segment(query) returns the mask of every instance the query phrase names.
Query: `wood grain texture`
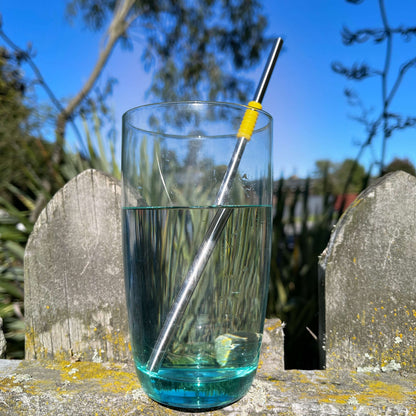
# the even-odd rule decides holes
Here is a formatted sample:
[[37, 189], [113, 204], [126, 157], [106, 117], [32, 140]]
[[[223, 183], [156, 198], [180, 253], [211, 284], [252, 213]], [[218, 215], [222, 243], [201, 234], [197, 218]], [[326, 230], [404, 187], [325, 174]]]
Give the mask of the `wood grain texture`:
[[328, 246], [321, 259], [321, 297], [324, 302], [321, 318], [322, 322], [326, 368], [346, 368], [359, 371], [386, 372], [395, 370], [416, 372], [416, 178], [403, 172], [397, 172], [385, 176], [361, 193], [345, 213], [334, 230]]
[[122, 361], [130, 358], [128, 347], [128, 327], [126, 310], [121, 245], [121, 193], [120, 184], [112, 178], [94, 170], [87, 170], [66, 184], [53, 198], [39, 216], [28, 242], [25, 253], [25, 303], [26, 325], [26, 358], [68, 358], [78, 356], [88, 360], [103, 361], [113, 360]]

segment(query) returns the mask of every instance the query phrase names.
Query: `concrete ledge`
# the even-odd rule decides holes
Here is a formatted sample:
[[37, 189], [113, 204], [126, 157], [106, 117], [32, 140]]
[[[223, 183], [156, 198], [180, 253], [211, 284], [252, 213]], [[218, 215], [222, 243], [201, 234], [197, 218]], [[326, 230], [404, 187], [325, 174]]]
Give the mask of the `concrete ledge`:
[[[181, 412], [164, 407], [150, 400], [141, 389], [133, 369], [125, 364], [55, 361], [14, 361], [0, 360], [0, 415], [34, 415], [39, 416], [54, 415], [88, 416], [103, 415], [186, 415], [191, 413]], [[406, 374], [393, 371], [389, 372], [368, 373], [344, 370], [305, 371], [297, 370], [290, 371], [278, 370], [266, 372], [260, 369], [254, 383], [247, 396], [232, 405], [222, 409], [200, 414], [216, 416], [225, 415], [306, 415], [310, 416], [327, 415], [386, 415], [405, 416], [416, 415], [416, 374]]]

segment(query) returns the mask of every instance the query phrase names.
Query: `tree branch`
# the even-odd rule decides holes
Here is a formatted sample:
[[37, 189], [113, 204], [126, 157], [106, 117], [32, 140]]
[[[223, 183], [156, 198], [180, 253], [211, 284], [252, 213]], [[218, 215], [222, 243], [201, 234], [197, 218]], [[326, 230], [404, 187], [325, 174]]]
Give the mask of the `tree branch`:
[[[389, 23], [385, 5], [385, 0], [378, 0], [378, 5], [382, 23], [382, 28], [368, 28], [352, 31], [344, 27], [341, 33], [344, 45], [351, 45], [355, 43], [363, 43], [371, 39], [376, 43], [378, 43], [386, 41], [383, 70], [376, 70], [371, 68], [365, 64], [355, 64], [350, 67], [346, 67], [338, 62], [333, 62], [332, 67], [333, 71], [342, 75], [349, 79], [359, 81], [373, 75], [379, 75], [381, 78], [381, 109], [376, 120], [372, 121], [367, 119], [367, 114], [362, 110], [363, 116], [354, 118], [366, 127], [367, 135], [358, 153], [357, 158], [361, 157], [363, 150], [372, 143], [374, 137], [380, 132], [382, 141], [379, 163], [380, 169], [380, 174], [383, 174], [387, 140], [392, 134], [394, 130], [402, 129], [416, 126], [416, 118], [410, 117], [403, 119], [389, 112], [389, 108], [398, 90], [402, 80], [409, 69], [416, 66], [416, 57], [413, 58], [403, 63], [395, 79], [392, 79], [394, 85], [389, 89], [388, 82], [391, 71], [391, 67], [393, 46], [393, 35], [400, 35], [408, 41], [412, 35], [416, 35], [416, 27], [398, 27], [392, 28]], [[347, 97], [355, 106], [357, 103], [357, 97], [347, 90]], [[345, 0], [351, 3], [360, 4], [362, 0]]]
[[[57, 110], [59, 112], [63, 112], [64, 108], [47, 83], [43, 77], [39, 69], [31, 57], [29, 53], [25, 51], [15, 44], [5, 33], [0, 24], [0, 36], [10, 48], [11, 48], [20, 56], [22, 60], [26, 62], [32, 70], [36, 77], [36, 81], [42, 86], [50, 100]], [[71, 120], [71, 124], [80, 142], [82, 141], [81, 135], [76, 125]]]
[[388, 23], [384, 2], [384, 0], [379, 0], [379, 7], [387, 42], [385, 55], [384, 68], [382, 74], [382, 93], [383, 109], [382, 113], [383, 125], [383, 136], [381, 153], [380, 162], [380, 176], [384, 171], [384, 163], [388, 134], [388, 115], [387, 115], [389, 103], [388, 100], [387, 83], [387, 79], [389, 74], [391, 61], [392, 51], [392, 36], [391, 29]]
[[[65, 135], [67, 120], [71, 120], [76, 110], [91, 90], [96, 82], [111, 54], [117, 41], [125, 32], [131, 23], [131, 21], [127, 24], [126, 20], [129, 13], [133, 8], [135, 0], [119, 0], [116, 7], [116, 10], [110, 23], [108, 31], [108, 40], [104, 48], [100, 53], [97, 62], [92, 71], [89, 78], [81, 89], [60, 112], [57, 118], [55, 133], [56, 140], [52, 154], [52, 163], [56, 166], [61, 162], [63, 155], [63, 150], [65, 142]], [[36, 201], [36, 205], [31, 215], [33, 222], [38, 216], [46, 203], [46, 199], [42, 193]], [[50, 181], [46, 178], [42, 184], [46, 190], [50, 190], [51, 186]]]
[[414, 57], [407, 62], [401, 66], [399, 73], [393, 86], [390, 91], [390, 92], [387, 98], [387, 103], [390, 104], [394, 97], [397, 91], [406, 72], [412, 67], [416, 67], [416, 57]]
[[72, 98], [66, 107], [62, 110], [58, 116], [56, 127], [56, 144], [53, 155], [53, 161], [58, 164], [61, 159], [67, 120], [72, 117], [75, 111], [93, 87], [107, 62], [117, 42], [131, 24], [132, 20], [127, 23], [127, 18], [134, 5], [134, 0], [120, 0], [118, 4], [112, 20], [109, 26], [108, 33], [108, 39], [106, 44], [99, 54], [98, 59], [88, 79], [77, 95]]

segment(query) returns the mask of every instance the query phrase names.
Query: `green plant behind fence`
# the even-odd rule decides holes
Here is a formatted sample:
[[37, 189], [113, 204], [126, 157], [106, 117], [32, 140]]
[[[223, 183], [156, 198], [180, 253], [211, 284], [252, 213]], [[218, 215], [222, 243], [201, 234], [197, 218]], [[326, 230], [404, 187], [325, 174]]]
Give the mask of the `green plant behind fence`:
[[[280, 179], [275, 194], [276, 203], [273, 225], [273, 237], [271, 271], [268, 305], [267, 313], [268, 317], [278, 317], [285, 322], [285, 368], [297, 368], [310, 369], [319, 367], [318, 345], [316, 337], [318, 333], [318, 259], [327, 244], [333, 224], [333, 208], [328, 197], [323, 196], [323, 208], [321, 213], [308, 212], [308, 201], [310, 196], [308, 179], [303, 190], [297, 189], [293, 192], [284, 187], [284, 181]], [[302, 211], [299, 217], [295, 217], [295, 208], [299, 201], [302, 207]], [[289, 214], [285, 216], [285, 206]]]
[[7, 354], [9, 358], [23, 358], [24, 329], [23, 312], [23, 259], [24, 245], [28, 237], [28, 231], [32, 228], [25, 229], [26, 215], [22, 214], [7, 203], [8, 202], [0, 199], [0, 204], [8, 207], [10, 209], [0, 211], [0, 316], [3, 320], [3, 328], [7, 342]]

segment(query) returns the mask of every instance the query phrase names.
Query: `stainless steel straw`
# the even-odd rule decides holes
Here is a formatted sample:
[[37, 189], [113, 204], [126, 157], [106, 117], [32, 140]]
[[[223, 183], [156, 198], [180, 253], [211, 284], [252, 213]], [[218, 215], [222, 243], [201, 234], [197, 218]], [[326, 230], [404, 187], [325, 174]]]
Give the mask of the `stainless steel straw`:
[[[202, 274], [226, 223], [232, 212], [230, 208], [219, 209], [210, 224], [203, 241], [190, 267], [178, 294], [175, 299], [172, 307], [167, 316], [147, 364], [147, 370], [151, 372], [158, 372], [167, 350], [172, 342], [176, 329], [201, 278]], [[237, 136], [237, 143], [220, 187], [215, 203], [218, 207], [225, 204], [247, 142], [250, 138], [256, 122], [258, 113], [256, 109], [262, 108], [260, 104], [263, 98], [275, 64], [283, 43], [282, 38], [277, 38], [275, 41], [256, 91], [253, 101], [249, 103], [249, 108], [246, 113]], [[243, 127], [244, 124], [248, 125], [248, 129]]]

